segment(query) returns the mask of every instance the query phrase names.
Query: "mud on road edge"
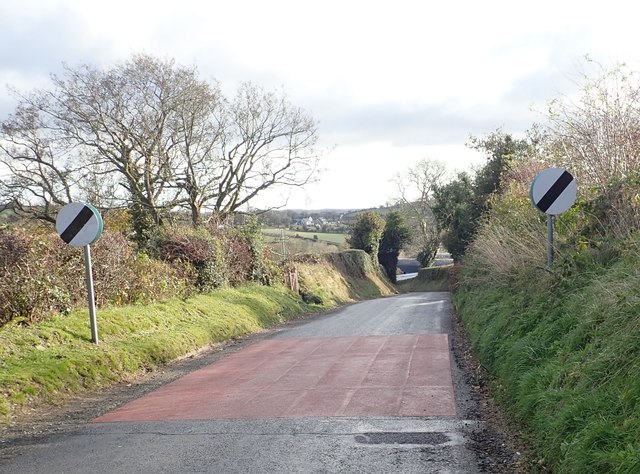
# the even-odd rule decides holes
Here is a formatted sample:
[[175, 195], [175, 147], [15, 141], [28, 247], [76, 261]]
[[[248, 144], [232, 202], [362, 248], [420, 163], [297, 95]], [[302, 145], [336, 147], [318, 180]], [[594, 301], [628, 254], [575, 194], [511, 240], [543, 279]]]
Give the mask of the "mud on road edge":
[[471, 442], [469, 446], [475, 453], [481, 472], [501, 474], [524, 474], [528, 472], [530, 454], [522, 435], [515, 427], [493, 397], [489, 388], [490, 378], [473, 354], [466, 330], [452, 307], [451, 321], [450, 344], [452, 355], [452, 372], [459, 417], [484, 422], [484, 428], [473, 431], [470, 436]]

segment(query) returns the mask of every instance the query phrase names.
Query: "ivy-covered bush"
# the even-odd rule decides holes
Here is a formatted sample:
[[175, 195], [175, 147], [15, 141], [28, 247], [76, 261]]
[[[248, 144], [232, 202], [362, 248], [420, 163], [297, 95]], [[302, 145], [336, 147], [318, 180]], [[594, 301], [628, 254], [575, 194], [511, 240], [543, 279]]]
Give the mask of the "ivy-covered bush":
[[357, 249], [364, 250], [377, 265], [378, 259], [378, 252], [385, 224], [384, 220], [378, 213], [371, 211], [368, 211], [357, 214], [356, 221], [351, 230], [347, 242], [352, 249]]
[[[221, 240], [213, 236], [205, 229], [195, 229], [187, 227], [170, 226], [162, 230], [155, 246], [160, 258], [164, 261], [180, 265], [185, 264], [193, 268], [191, 275], [193, 279], [190, 283], [202, 293], [222, 286], [228, 283], [226, 272], [225, 252]], [[182, 275], [187, 276], [191, 273], [187, 269], [183, 269]]]

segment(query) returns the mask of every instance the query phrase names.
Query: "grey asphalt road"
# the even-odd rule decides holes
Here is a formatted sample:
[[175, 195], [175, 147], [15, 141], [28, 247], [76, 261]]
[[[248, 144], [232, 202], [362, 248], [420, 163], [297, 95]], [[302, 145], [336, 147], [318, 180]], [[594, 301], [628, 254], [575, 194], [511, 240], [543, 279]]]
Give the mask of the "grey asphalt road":
[[449, 294], [445, 292], [432, 292], [430, 293], [411, 293], [366, 301], [351, 305], [318, 317], [303, 325], [276, 333], [273, 337], [282, 338], [327, 337], [354, 336], [371, 336], [413, 334], [447, 334], [451, 328], [450, 314], [451, 310]]
[[[480, 471], [469, 440], [470, 433], [481, 429], [481, 421], [464, 419], [464, 409], [457, 409], [457, 416], [403, 417], [399, 416], [315, 417], [189, 420], [94, 423], [69, 428], [62, 432], [26, 444], [0, 460], [0, 472], [5, 473], [332, 473], [474, 473]], [[306, 322], [273, 331], [268, 340], [419, 334], [446, 334], [451, 326], [449, 293], [413, 293], [358, 303], [311, 319]], [[452, 380], [457, 391], [463, 382]], [[458, 369], [452, 364], [453, 379]], [[457, 393], [456, 404], [463, 403]]]

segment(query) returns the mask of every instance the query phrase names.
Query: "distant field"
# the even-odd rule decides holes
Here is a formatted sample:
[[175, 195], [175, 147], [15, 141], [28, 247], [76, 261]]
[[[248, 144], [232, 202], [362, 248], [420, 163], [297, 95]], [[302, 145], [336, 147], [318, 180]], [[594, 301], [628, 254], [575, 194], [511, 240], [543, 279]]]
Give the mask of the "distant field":
[[[304, 238], [313, 239], [316, 235], [318, 240], [337, 244], [341, 245], [346, 243], [347, 234], [314, 232], [308, 232], [284, 230], [285, 236], [290, 237], [300, 236]], [[283, 230], [275, 228], [268, 228], [263, 230], [264, 233], [272, 237], [280, 237]]]

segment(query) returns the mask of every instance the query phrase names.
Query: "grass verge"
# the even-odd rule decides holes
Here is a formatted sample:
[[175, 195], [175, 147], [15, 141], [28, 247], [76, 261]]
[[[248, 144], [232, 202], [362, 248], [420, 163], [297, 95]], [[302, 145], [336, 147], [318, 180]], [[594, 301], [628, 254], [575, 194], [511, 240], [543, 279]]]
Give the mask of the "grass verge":
[[581, 265], [554, 269], [553, 273], [531, 267], [509, 277], [489, 275], [484, 280], [479, 269], [463, 269], [454, 301], [467, 328], [476, 353], [483, 364], [495, 378], [494, 391], [518, 424], [524, 426], [531, 442], [537, 449], [538, 459], [531, 471], [570, 473], [640, 473], [640, 291], [639, 257], [628, 255], [605, 265], [582, 255]]
[[363, 251], [351, 251], [326, 255], [318, 261], [298, 264], [302, 288], [318, 297], [309, 299], [316, 303], [306, 303], [296, 294], [283, 287], [250, 285], [238, 288], [221, 288], [209, 294], [146, 305], [115, 307], [100, 309], [97, 316], [100, 345], [91, 344], [88, 310], [76, 310], [65, 316], [53, 317], [30, 326], [20, 326], [14, 323], [0, 327], [0, 423], [9, 421], [23, 410], [46, 404], [57, 404], [86, 390], [95, 390], [155, 369], [175, 359], [214, 343], [256, 332], [302, 315], [350, 302], [395, 293], [394, 289]]
[[156, 368], [174, 359], [210, 344], [258, 331], [318, 308], [304, 303], [295, 295], [282, 287], [248, 286], [236, 289], [226, 288], [213, 293], [183, 300], [177, 299], [145, 306], [117, 307], [99, 310], [98, 319], [100, 345], [91, 344], [87, 311], [75, 311], [66, 316], [55, 317], [29, 327], [10, 325], [0, 328], [0, 421], [5, 421], [25, 407], [45, 403], [55, 404], [62, 401], [69, 395], [88, 389], [96, 389]]

